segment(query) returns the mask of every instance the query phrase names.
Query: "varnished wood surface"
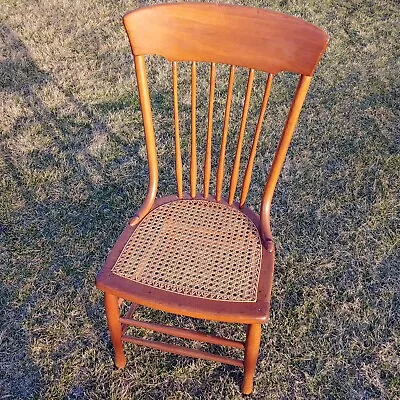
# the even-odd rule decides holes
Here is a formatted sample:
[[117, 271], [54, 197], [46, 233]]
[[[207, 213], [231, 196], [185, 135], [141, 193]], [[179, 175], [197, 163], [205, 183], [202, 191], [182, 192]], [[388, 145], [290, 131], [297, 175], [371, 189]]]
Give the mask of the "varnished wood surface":
[[300, 19], [277, 12], [264, 9], [218, 4], [190, 3], [175, 3], [140, 8], [125, 15], [124, 24], [130, 39], [132, 50], [135, 55], [154, 54], [160, 55], [171, 61], [196, 61], [215, 62], [247, 67], [275, 74], [281, 71], [288, 71], [311, 76], [329, 40], [327, 34], [319, 28]]
[[245, 346], [244, 371], [244, 378], [242, 384], [242, 394], [248, 394], [252, 393], [253, 389], [253, 379], [256, 367], [260, 344], [261, 336], [261, 324], [252, 324], [247, 326], [247, 330]]
[[216, 73], [216, 67], [215, 63], [211, 63], [210, 76], [209, 102], [208, 111], [208, 119], [207, 136], [206, 151], [204, 165], [204, 197], [207, 198], [209, 194], [209, 188], [211, 171], [212, 141], [213, 118], [214, 102], [215, 89]]
[[178, 72], [177, 63], [173, 61], [172, 65], [173, 77], [173, 86], [174, 108], [174, 117], [175, 139], [175, 168], [177, 183], [177, 189], [178, 197], [182, 199], [183, 189], [183, 183], [182, 160], [180, 138], [179, 115], [178, 100]]
[[251, 178], [256, 152], [258, 141], [260, 134], [264, 117], [266, 110], [271, 90], [273, 75], [269, 73], [267, 80], [262, 104], [257, 124], [249, 157], [245, 173], [243, 180], [242, 190], [240, 200], [240, 207], [244, 206], [248, 193], [250, 185]]
[[[183, 3], [179, 4], [165, 4], [138, 9], [125, 15], [124, 22], [133, 54], [144, 126], [149, 172], [148, 190], [145, 201], [117, 240], [96, 280], [97, 287], [105, 292], [106, 315], [115, 353], [115, 362], [118, 367], [123, 367], [126, 361], [122, 350], [122, 340], [178, 354], [207, 359], [244, 367], [243, 393], [248, 394], [253, 391], [253, 381], [261, 335], [261, 324], [267, 321], [269, 314], [274, 263], [274, 247], [270, 225], [270, 211], [273, 194], [314, 71], [328, 43], [328, 36], [320, 28], [299, 19], [269, 10], [218, 4]], [[262, 261], [256, 302], [236, 302], [209, 300], [175, 293], [147, 286], [113, 274], [111, 270], [128, 240], [142, 219], [153, 209], [168, 202], [178, 200], [185, 201], [194, 198], [217, 201], [235, 208], [243, 213], [257, 226], [262, 242]], [[163, 311], [210, 320], [248, 324], [244, 361], [173, 345], [136, 338], [125, 335], [128, 324], [186, 338], [242, 348], [242, 343], [183, 329], [144, 322], [134, 321], [130, 318], [136, 307], [136, 303]], [[158, 185], [158, 164], [149, 91], [144, 58], [148, 54], [159, 54], [172, 62], [172, 83], [173, 87], [177, 194], [156, 200]], [[280, 71], [290, 71], [301, 75], [281, 138], [278, 145], [261, 201], [260, 217], [244, 205], [249, 189], [257, 145], [271, 89], [272, 77]], [[182, 160], [180, 142], [178, 96], [178, 61], [192, 61], [191, 109], [190, 193], [183, 193]], [[221, 196], [225, 175], [225, 161], [236, 65], [249, 68], [249, 76], [230, 184], [228, 201]], [[204, 166], [204, 194], [197, 193], [197, 150], [196, 133], [197, 85], [196, 62], [211, 62], [207, 135]], [[215, 63], [230, 64], [230, 71], [220, 152], [216, 174], [216, 197], [209, 195], [212, 150], [214, 93], [217, 79]], [[250, 154], [243, 179], [240, 203], [234, 202], [240, 171], [242, 149], [255, 69], [269, 72], [263, 100]], [[127, 315], [119, 317], [119, 299], [125, 299], [134, 303]]]
[[114, 352], [115, 364], [117, 368], [124, 368], [126, 364], [126, 359], [123, 352], [121, 337], [122, 335], [122, 327], [119, 320], [119, 314], [118, 297], [107, 291], [106, 290], [104, 298], [105, 308], [107, 318], [107, 322], [111, 338], [113, 344]]
[[260, 210], [261, 225], [261, 229], [264, 240], [272, 240], [272, 234], [270, 226], [270, 211], [273, 195], [290, 143], [302, 107], [312, 78], [304, 75], [300, 77], [293, 100], [280, 141], [278, 145], [263, 194]]
[[149, 212], [154, 202], [157, 193], [158, 183], [158, 164], [155, 141], [155, 137], [153, 123], [150, 98], [147, 80], [146, 68], [143, 56], [135, 56], [134, 59], [140, 101], [144, 127], [147, 156], [149, 168], [149, 179], [146, 199], [145, 200], [142, 206], [136, 213], [130, 222], [130, 225], [134, 226], [136, 224]]
[[232, 97], [234, 81], [235, 71], [235, 66], [232, 65], [230, 68], [230, 73], [228, 87], [224, 119], [223, 132], [222, 136], [220, 153], [217, 171], [216, 190], [216, 197], [217, 201], [220, 201], [222, 197], [222, 193], [224, 174], [226, 151], [228, 137], [228, 133], [230, 116], [232, 101]]
[[[138, 304], [134, 303], [132, 303], [129, 308], [127, 312], [124, 316], [123, 318], [128, 319], [129, 319], [132, 317], [136, 310], [138, 306]], [[121, 318], [120, 317], [120, 322], [122, 322], [121, 326], [122, 334], [124, 334], [128, 328], [129, 326], [128, 324], [124, 324], [121, 320]]]
[[244, 136], [249, 108], [250, 104], [251, 93], [253, 85], [254, 77], [254, 69], [250, 69], [249, 72], [247, 87], [243, 109], [240, 130], [237, 143], [232, 173], [231, 176], [228, 203], [231, 204], [233, 203], [239, 177], [241, 158]]
[[139, 345], [150, 347], [158, 350], [190, 357], [202, 359], [224, 363], [239, 367], [243, 367], [243, 360], [234, 359], [224, 356], [203, 351], [175, 345], [167, 343], [162, 342], [158, 342], [130, 336], [124, 335], [121, 340]]
[[[236, 302], [209, 300], [165, 291], [138, 283], [111, 273], [111, 270], [123, 248], [135, 228], [128, 225], [121, 234], [108, 256], [104, 266], [97, 276], [96, 285], [100, 290], [107, 291], [132, 302], [164, 311], [196, 318], [228, 322], [247, 323], [265, 323], [269, 315], [271, 293], [274, 264], [274, 252], [269, 252], [263, 245], [262, 256], [262, 262], [259, 281], [257, 302]], [[245, 214], [259, 229], [260, 223], [259, 216], [247, 207], [239, 208], [239, 204], [235, 202], [232, 206]], [[175, 195], [157, 199], [154, 203], [153, 208], [179, 198]], [[190, 194], [184, 192], [183, 199], [191, 199]], [[198, 194], [195, 198], [204, 199], [203, 194]], [[228, 205], [227, 201], [222, 198], [221, 203]], [[215, 197], [209, 196], [208, 200], [215, 201]]]
[[242, 342], [231, 340], [197, 331], [176, 327], [136, 320], [129, 318], [121, 317], [120, 322], [125, 325], [133, 326], [144, 329], [150, 330], [169, 335], [186, 339], [204, 342], [219, 345], [232, 347], [241, 349], [245, 349], [244, 343]]
[[196, 120], [197, 102], [196, 93], [197, 73], [196, 62], [192, 62], [192, 70], [191, 77], [192, 81], [191, 88], [191, 146], [190, 169], [190, 192], [193, 199], [196, 196], [197, 188], [197, 155]]

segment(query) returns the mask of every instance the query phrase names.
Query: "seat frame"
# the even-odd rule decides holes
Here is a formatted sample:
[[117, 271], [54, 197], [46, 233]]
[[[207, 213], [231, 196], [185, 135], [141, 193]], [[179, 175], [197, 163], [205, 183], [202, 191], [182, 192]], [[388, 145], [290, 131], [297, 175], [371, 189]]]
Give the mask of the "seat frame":
[[[242, 392], [249, 394], [253, 389], [253, 379], [261, 338], [261, 324], [268, 321], [274, 264], [274, 249], [267, 250], [263, 245], [262, 250], [261, 266], [257, 298], [256, 302], [238, 302], [213, 300], [188, 296], [163, 290], [140, 284], [112, 273], [112, 269], [127, 242], [139, 224], [132, 226], [128, 224], [111, 250], [103, 267], [96, 278], [96, 287], [105, 292], [105, 304], [107, 320], [114, 349], [115, 359], [115, 365], [119, 368], [125, 367], [126, 363], [122, 345], [125, 342], [141, 345], [176, 354], [224, 363], [244, 368], [245, 374], [242, 386]], [[216, 321], [247, 324], [246, 341], [242, 342], [227, 339], [193, 330], [140, 321], [132, 318], [139, 304], [140, 305], [171, 313], [197, 318]], [[244, 350], [244, 359], [235, 359], [200, 350], [130, 336], [125, 333], [129, 326], [133, 326], [191, 340], [237, 348]], [[258, 215], [247, 207], [240, 208], [239, 203], [234, 202], [231, 206], [245, 215], [260, 229], [260, 221]], [[174, 195], [156, 199], [151, 210], [170, 202], [179, 200], [178, 196]], [[132, 303], [127, 312], [121, 316], [121, 309], [124, 301]], [[191, 195], [185, 192], [180, 200], [192, 200]], [[208, 195], [207, 201], [216, 201], [215, 197]], [[204, 200], [204, 195], [198, 194], [194, 198]], [[229, 205], [225, 199], [221, 199], [220, 204]]]
[[[124, 22], [133, 54], [143, 120], [149, 169], [149, 178], [147, 194], [142, 206], [131, 219], [107, 257], [105, 264], [96, 279], [96, 286], [104, 292], [107, 321], [114, 350], [116, 367], [123, 368], [127, 362], [123, 352], [123, 342], [128, 342], [178, 354], [226, 363], [244, 368], [244, 377], [241, 389], [245, 395], [253, 392], [253, 380], [261, 338], [261, 324], [267, 322], [269, 315], [275, 251], [270, 225], [270, 211], [273, 194], [313, 73], [328, 43], [328, 35], [317, 27], [302, 20], [272, 11], [247, 7], [198, 3], [165, 4], [141, 8], [125, 15]], [[112, 273], [112, 268], [130, 237], [145, 216], [157, 207], [172, 201], [198, 198], [224, 203], [244, 213], [257, 226], [263, 247], [257, 300], [253, 302], [236, 302], [212, 300], [174, 293], [140, 284]], [[175, 132], [177, 194], [156, 200], [158, 185], [158, 163], [144, 56], [150, 54], [156, 54], [172, 61]], [[301, 74], [281, 138], [276, 151], [262, 197], [259, 216], [245, 205], [250, 183], [258, 140], [271, 89], [273, 76], [282, 70]], [[247, 324], [245, 343], [191, 330], [135, 320], [133, 316], [138, 304], [171, 313], [209, 320]], [[183, 193], [178, 104], [178, 64], [181, 60], [192, 62], [191, 110], [190, 193]], [[236, 66], [250, 68], [237, 147], [230, 182], [229, 196], [226, 201], [222, 196], [226, 147], [234, 77]], [[210, 90], [207, 137], [204, 170], [204, 194], [197, 193], [196, 124], [196, 62], [210, 62]], [[216, 74], [215, 63], [231, 64], [215, 196], [209, 194], [213, 108]], [[243, 142], [255, 69], [268, 73], [263, 101], [245, 173], [239, 202], [234, 202], [239, 176]], [[125, 333], [130, 325], [187, 339], [244, 349], [244, 360], [239, 360], [185, 347], [133, 337]], [[127, 313], [121, 316], [121, 307], [125, 300], [132, 303]]]
[[[139, 225], [132, 226], [128, 224], [111, 250], [103, 267], [96, 278], [96, 285], [99, 289], [124, 299], [128, 301], [167, 312], [185, 315], [191, 317], [219, 321], [249, 324], [266, 322], [268, 318], [270, 303], [274, 262], [274, 249], [267, 250], [263, 245], [262, 250], [261, 266], [257, 297], [256, 302], [238, 302], [213, 300], [175, 293], [141, 284], [115, 274], [111, 271], [126, 243]], [[247, 207], [240, 208], [237, 202], [231, 206], [245, 215], [260, 229], [260, 223], [259, 218], [252, 210]], [[180, 199], [175, 195], [166, 197], [155, 200], [152, 210], [162, 205]], [[181, 200], [188, 200], [193, 199], [189, 194], [185, 194]], [[215, 197], [210, 195], [207, 200], [216, 202]], [[204, 200], [203, 195], [199, 194], [194, 198]], [[220, 204], [229, 205], [225, 200], [220, 200]]]

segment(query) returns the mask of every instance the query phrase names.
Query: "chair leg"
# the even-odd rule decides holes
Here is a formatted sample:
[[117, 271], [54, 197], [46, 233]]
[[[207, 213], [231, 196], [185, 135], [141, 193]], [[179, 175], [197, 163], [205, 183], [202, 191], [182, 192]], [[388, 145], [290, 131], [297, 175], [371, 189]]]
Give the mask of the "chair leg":
[[123, 352], [122, 340], [121, 339], [122, 335], [121, 324], [119, 320], [120, 314], [118, 303], [118, 297], [106, 292], [104, 297], [108, 328], [109, 328], [111, 339], [113, 345], [115, 358], [115, 366], [118, 368], [124, 368], [126, 364], [126, 359]]
[[261, 324], [249, 324], [247, 328], [247, 332], [245, 345], [244, 366], [244, 377], [241, 389], [243, 394], [251, 394], [253, 390], [253, 379], [256, 367], [261, 337]]

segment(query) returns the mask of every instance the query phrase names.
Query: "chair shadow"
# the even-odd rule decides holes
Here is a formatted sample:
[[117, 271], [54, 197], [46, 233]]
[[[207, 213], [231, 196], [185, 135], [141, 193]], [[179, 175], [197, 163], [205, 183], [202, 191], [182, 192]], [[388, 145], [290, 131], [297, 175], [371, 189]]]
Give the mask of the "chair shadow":
[[[0, 342], [0, 352], [1, 356], [0, 369], [0, 398], [21, 399], [27, 399], [31, 397], [33, 393], [39, 393], [43, 385], [40, 370], [30, 355], [28, 333], [23, 326], [23, 322], [26, 317], [26, 309], [13, 306], [11, 303], [12, 294], [7, 286], [0, 283], [0, 295], [2, 306], [0, 309], [0, 335], [2, 339]], [[24, 373], [29, 369], [29, 374]]]
[[[103, 117], [98, 115], [92, 107], [77, 99], [60, 85], [52, 74], [39, 68], [22, 40], [8, 26], [0, 25], [0, 38], [4, 45], [3, 57], [0, 62], [0, 84], [4, 96], [16, 99], [23, 112], [2, 135], [0, 146], [0, 156], [7, 179], [19, 192], [15, 194], [22, 199], [25, 207], [11, 210], [8, 217], [0, 223], [0, 236], [7, 249], [5, 264], [17, 264], [11, 259], [18, 251], [17, 245], [29, 250], [40, 250], [40, 241], [44, 238], [50, 251], [43, 256], [45, 268], [37, 268], [34, 275], [23, 270], [23, 264], [16, 265], [12, 272], [5, 270], [7, 274], [16, 274], [18, 284], [4, 286], [4, 312], [11, 324], [4, 332], [10, 343], [16, 346], [1, 363], [1, 368], [8, 368], [2, 388], [10, 398], [33, 398], [45, 388], [37, 358], [33, 360], [30, 354], [32, 342], [37, 336], [23, 328], [24, 324], [38, 313], [45, 313], [42, 304], [61, 296], [67, 291], [84, 292], [81, 296], [83, 317], [92, 327], [100, 341], [108, 345], [107, 332], [100, 296], [94, 298], [90, 288], [84, 285], [88, 279], [94, 286], [94, 274], [127, 219], [139, 205], [137, 201], [132, 202], [130, 194], [134, 192], [141, 193], [144, 187], [138, 183], [143, 181], [143, 174], [132, 169], [123, 189], [119, 180], [110, 178], [111, 174], [87, 149], [99, 134], [109, 137], [126, 152], [110, 169], [114, 170], [127, 164], [127, 158], [138, 153], [140, 146], [136, 143], [129, 143], [110, 129]], [[70, 175], [62, 178], [56, 182], [56, 196], [39, 196], [34, 186], [29, 184], [26, 171], [32, 172], [51, 171], [59, 167], [59, 162], [51, 151], [46, 148], [21, 156], [13, 150], [14, 141], [31, 125], [37, 125], [51, 144], [52, 149], [61, 156]], [[79, 247], [80, 236], [90, 235], [99, 246], [94, 254], [92, 249], [78, 251], [75, 257], [66, 257], [65, 238], [74, 246]], [[39, 94], [42, 88], [57, 92], [68, 107], [68, 112], [51, 109], [47, 106]], [[28, 274], [33, 289], [24, 294], [24, 301], [17, 307], [12, 307], [27, 278]], [[53, 290], [51, 277], [62, 272], [66, 277], [66, 287]], [[70, 194], [78, 184], [88, 194], [84, 200], [71, 201]], [[63, 347], [66, 352], [74, 348], [76, 342], [71, 339]], [[71, 232], [65, 232], [64, 222], [77, 228]], [[57, 320], [49, 321], [47, 328], [61, 322], [61, 314]], [[112, 194], [118, 194], [119, 201], [109, 200]], [[43, 338], [46, 334], [46, 328], [38, 334]], [[71, 388], [72, 398], [77, 388]], [[58, 370], [57, 360], [53, 358]]]
[[[78, 99], [61, 85], [51, 73], [43, 70], [37, 65], [23, 41], [8, 26], [0, 25], [0, 37], [5, 45], [5, 56], [0, 62], [0, 82], [4, 96], [16, 98], [24, 112], [15, 119], [8, 130], [4, 132], [0, 145], [0, 156], [9, 180], [16, 187], [24, 205], [23, 209], [12, 210], [9, 217], [1, 223], [0, 235], [8, 249], [6, 262], [11, 264], [12, 254], [18, 251], [17, 245], [23, 247], [27, 253], [40, 250], [40, 243], [44, 237], [47, 254], [43, 257], [45, 266], [29, 273], [27, 277], [21, 263], [29, 264], [27, 259], [19, 259], [14, 268], [18, 284], [4, 287], [6, 305], [4, 309], [13, 329], [4, 331], [16, 347], [1, 367], [10, 366], [2, 390], [12, 398], [26, 398], [38, 396], [47, 390], [41, 364], [51, 361], [53, 370], [45, 372], [59, 376], [62, 362], [67, 354], [86, 345], [106, 350], [104, 357], [108, 358], [110, 379], [113, 369], [112, 358], [112, 348], [108, 335], [101, 296], [94, 288], [94, 277], [107, 252], [128, 219], [139, 205], [139, 201], [132, 202], [131, 193], [145, 193], [142, 182], [146, 180], [146, 173], [129, 167], [127, 159], [138, 154], [140, 150], [140, 143], [129, 143], [110, 128], [103, 117], [91, 106]], [[33, 125], [37, 126], [46, 137], [55, 153], [61, 154], [70, 176], [59, 179], [56, 183], [56, 196], [38, 196], [37, 190], [27, 180], [26, 170], [33, 171], [55, 170], [60, 165], [57, 157], [47, 148], [21, 155], [13, 151], [13, 143], [24, 131]], [[93, 334], [89, 338], [80, 335], [81, 345], [73, 338], [63, 338], [62, 343], [48, 354], [32, 356], [32, 342], [38, 340], [52, 340], [52, 327], [63, 322], [64, 316], [50, 310], [49, 304], [65, 296], [77, 299], [82, 316], [71, 324], [88, 323]], [[124, 181], [110, 178], [111, 173], [89, 151], [90, 145], [100, 134], [111, 138], [124, 150], [124, 154], [110, 170], [128, 166], [129, 176], [124, 175]], [[49, 108], [40, 95], [43, 89], [54, 91], [63, 98], [67, 111]], [[217, 379], [220, 373], [231, 375], [239, 384], [241, 372], [230, 366], [218, 366], [208, 379]], [[88, 235], [95, 244], [96, 251], [81, 249], [71, 257], [68, 253], [68, 247], [79, 248], [80, 239]], [[86, 389], [84, 382], [69, 385], [67, 398], [85, 398]], [[89, 197], [75, 202], [69, 196], [78, 184]], [[116, 107], [130, 107], [129, 101], [122, 104], [105, 103], [96, 105], [108, 114]], [[31, 290], [24, 293], [22, 302], [16, 307], [10, 307], [23, 290], [23, 282], [29, 278]], [[174, 368], [179, 356], [171, 355], [167, 357], [168, 368]], [[64, 276], [64, 282], [51, 282], [60, 274]], [[72, 231], [66, 230], [66, 226], [75, 226]], [[116, 193], [119, 201], [112, 200]], [[167, 161], [166, 168], [171, 168]]]

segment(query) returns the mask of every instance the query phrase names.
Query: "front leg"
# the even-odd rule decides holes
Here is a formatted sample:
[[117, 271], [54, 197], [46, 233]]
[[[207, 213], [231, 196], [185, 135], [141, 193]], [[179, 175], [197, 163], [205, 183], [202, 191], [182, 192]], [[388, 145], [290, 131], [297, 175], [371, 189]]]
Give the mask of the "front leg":
[[115, 358], [115, 364], [117, 368], [124, 368], [126, 364], [126, 359], [124, 355], [122, 341], [122, 333], [121, 324], [119, 320], [120, 316], [120, 312], [118, 302], [118, 297], [113, 295], [109, 293], [105, 293], [105, 298], [104, 296], [106, 314], [108, 326], [110, 332], [111, 340], [113, 345]]

